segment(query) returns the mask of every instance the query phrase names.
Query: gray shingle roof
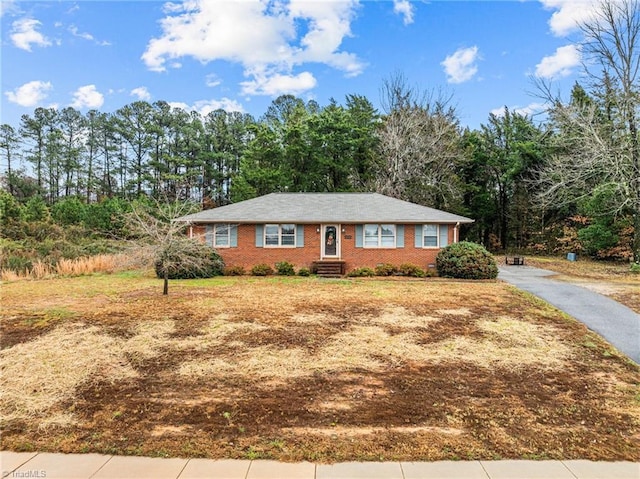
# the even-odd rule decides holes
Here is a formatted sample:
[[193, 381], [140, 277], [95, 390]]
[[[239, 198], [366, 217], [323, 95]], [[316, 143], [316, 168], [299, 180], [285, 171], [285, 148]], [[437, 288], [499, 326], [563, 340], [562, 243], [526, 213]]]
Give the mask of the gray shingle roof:
[[197, 223], [371, 223], [423, 223], [427, 222], [450, 223], [472, 223], [472, 219], [382, 195], [377, 193], [273, 193], [267, 195], [181, 217], [178, 221]]

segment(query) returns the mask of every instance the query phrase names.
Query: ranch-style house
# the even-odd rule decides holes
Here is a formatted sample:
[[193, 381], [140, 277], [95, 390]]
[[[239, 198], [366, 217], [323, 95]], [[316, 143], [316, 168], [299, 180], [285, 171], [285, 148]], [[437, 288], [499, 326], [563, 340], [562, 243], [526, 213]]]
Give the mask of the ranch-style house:
[[228, 266], [241, 266], [248, 269], [262, 262], [273, 266], [276, 262], [287, 261], [299, 268], [304, 267], [343, 274], [355, 268], [376, 266], [385, 263], [397, 264], [410, 263], [425, 269], [434, 266], [437, 253], [443, 247], [459, 240], [460, 224], [473, 223], [472, 219], [375, 193], [273, 193], [267, 195], [185, 216], [178, 219], [189, 224], [188, 233], [192, 238], [199, 238], [215, 248]]

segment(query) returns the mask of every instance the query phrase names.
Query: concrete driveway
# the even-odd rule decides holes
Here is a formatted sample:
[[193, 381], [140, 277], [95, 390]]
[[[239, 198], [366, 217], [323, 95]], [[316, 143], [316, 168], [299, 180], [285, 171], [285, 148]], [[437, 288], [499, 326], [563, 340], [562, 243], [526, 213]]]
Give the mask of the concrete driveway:
[[559, 273], [527, 266], [514, 266], [500, 265], [499, 270], [499, 278], [546, 301], [552, 305], [584, 323], [587, 327], [600, 335], [635, 362], [640, 364], [640, 315], [629, 308], [607, 297], [583, 287], [568, 283], [554, 280], [553, 276]]

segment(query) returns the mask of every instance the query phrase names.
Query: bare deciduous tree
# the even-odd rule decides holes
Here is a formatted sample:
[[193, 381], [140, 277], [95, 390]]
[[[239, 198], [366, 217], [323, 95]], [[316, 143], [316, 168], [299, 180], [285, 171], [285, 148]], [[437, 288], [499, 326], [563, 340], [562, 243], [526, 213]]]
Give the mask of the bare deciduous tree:
[[559, 205], [570, 203], [592, 195], [594, 191], [607, 190], [609, 213], [631, 212], [634, 219], [633, 253], [635, 262], [640, 262], [640, 151], [637, 125], [640, 118], [640, 86], [638, 82], [640, 69], [640, 5], [637, 0], [603, 0], [592, 17], [580, 25], [584, 38], [582, 49], [585, 59], [585, 70], [593, 81], [594, 94], [600, 98], [600, 103], [574, 101], [568, 104], [557, 98], [548, 98], [554, 106], [550, 112], [559, 134], [558, 152], [550, 158], [540, 178], [544, 187], [542, 197], [545, 203]]
[[204, 272], [212, 268], [212, 257], [204, 249], [211, 249], [200, 242], [185, 236], [185, 223], [175, 221], [175, 219], [195, 211], [199, 207], [189, 202], [166, 202], [162, 203], [157, 201], [151, 205], [136, 201], [132, 206], [132, 210], [126, 217], [128, 229], [131, 236], [131, 255], [136, 261], [149, 266], [153, 265], [164, 280], [163, 285], [163, 295], [168, 295], [168, 284], [172, 271], [185, 268], [197, 272]]
[[396, 74], [382, 84], [381, 100], [385, 115], [378, 133], [380, 142], [380, 157], [374, 188], [378, 192], [403, 199], [440, 208], [448, 206], [453, 198], [457, 198], [460, 194], [459, 183], [455, 174], [455, 163], [460, 159], [460, 132], [454, 108], [450, 106], [450, 97], [425, 93], [408, 85], [403, 75]]

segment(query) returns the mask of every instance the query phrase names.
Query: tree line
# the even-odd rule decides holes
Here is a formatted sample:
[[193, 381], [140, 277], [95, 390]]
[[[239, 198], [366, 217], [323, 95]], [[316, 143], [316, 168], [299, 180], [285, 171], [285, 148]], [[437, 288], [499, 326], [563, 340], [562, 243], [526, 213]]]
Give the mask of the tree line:
[[235, 202], [276, 191], [372, 191], [475, 218], [464, 235], [494, 250], [583, 251], [594, 256], [640, 260], [640, 152], [638, 130], [640, 92], [638, 88], [640, 15], [636, 0], [603, 2], [596, 15], [582, 26], [585, 39], [582, 50], [591, 60], [586, 83], [575, 84], [568, 101], [552, 94], [549, 85], [537, 85], [550, 108], [542, 123], [505, 108], [501, 115], [491, 114], [479, 129], [462, 128], [450, 97], [410, 85], [402, 74], [395, 74], [381, 83], [380, 111], [364, 95], [348, 95], [341, 104], [332, 99], [327, 106], [286, 94], [275, 99], [259, 119], [239, 112], [214, 111], [204, 115], [172, 107], [168, 103], [136, 101], [110, 114], [91, 109], [85, 115], [73, 108], [38, 108], [22, 117], [19, 125], [0, 125], [0, 151], [5, 167], [2, 188], [22, 204], [37, 196], [49, 207], [71, 200], [89, 205], [115, 199], [131, 201], [143, 196], [193, 202], [207, 208]]

